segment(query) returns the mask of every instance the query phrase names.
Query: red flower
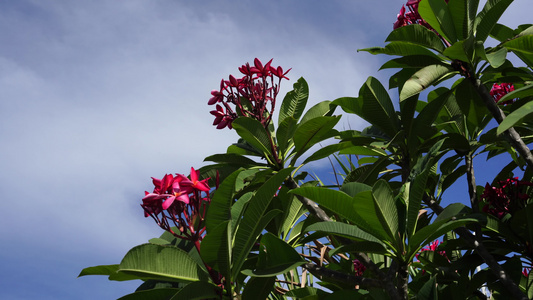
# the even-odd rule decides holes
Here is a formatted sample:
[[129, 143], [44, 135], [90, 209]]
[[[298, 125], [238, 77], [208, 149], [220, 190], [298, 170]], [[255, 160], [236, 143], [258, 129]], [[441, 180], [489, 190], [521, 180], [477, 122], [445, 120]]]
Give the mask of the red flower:
[[[393, 25], [393, 30], [403, 26], [414, 24], [418, 24], [430, 29], [433, 30], [433, 28], [422, 18], [418, 12], [418, 6], [421, 0], [408, 0], [406, 4], [409, 10], [408, 13], [403, 5], [400, 12], [397, 16], [397, 21]], [[447, 4], [449, 0], [445, 0]]]
[[[151, 201], [164, 200], [161, 206], [162, 209], [165, 210], [169, 208], [175, 200], [177, 200], [187, 204], [189, 203], [189, 195], [190, 189], [180, 187], [180, 183], [183, 179], [178, 176], [174, 177], [170, 174], [166, 174], [161, 180], [152, 177], [155, 187], [152, 193], [145, 192], [145, 197], [142, 199], [144, 204], [148, 203]], [[149, 203], [147, 206], [151, 206]]]
[[271, 66], [272, 58], [267, 64], [263, 65], [261, 61], [256, 58], [252, 67], [248, 62], [237, 69], [244, 75], [241, 79], [230, 74], [229, 80], [221, 80], [220, 90], [213, 90], [211, 93], [212, 97], [208, 100], [209, 105], [217, 104], [216, 110], [209, 112], [216, 117], [213, 125], [217, 125], [217, 129], [221, 129], [225, 127], [232, 128], [231, 123], [239, 116], [245, 116], [253, 118], [261, 122], [266, 129], [270, 123], [275, 106], [276, 97], [280, 89], [279, 86], [282, 79], [289, 79], [285, 76], [291, 69], [284, 72], [282, 67], [275, 67]]
[[499, 104], [504, 105], [510, 104], [514, 102], [516, 100], [514, 99], [510, 99], [506, 101], [499, 103], [500, 99], [504, 96], [510, 92], [514, 91], [514, 86], [510, 83], [503, 83], [499, 84], [494, 84], [491, 90], [490, 91], [491, 96], [493, 96], [495, 101]]
[[[435, 252], [437, 249], [440, 241], [436, 240], [432, 242], [427, 246], [421, 249], [420, 252], [431, 251]], [[447, 258], [445, 251], [439, 251], [438, 254]], [[416, 254], [415, 256], [417, 259], [417, 261], [420, 254]]]
[[190, 180], [186, 177], [185, 176], [180, 174], [176, 174], [177, 176], [182, 177], [181, 185], [184, 187], [189, 187], [192, 189], [200, 191], [208, 192], [211, 190], [210, 189], [207, 183], [208, 179], [206, 179], [199, 181], [198, 179], [200, 175], [199, 176], [199, 171], [194, 169], [195, 168], [191, 167]]
[[532, 186], [533, 183], [525, 181], [519, 181], [517, 176], [514, 178], [510, 178], [504, 181], [499, 181], [498, 183], [499, 187], [492, 186], [487, 183], [484, 191], [480, 198], [486, 203], [482, 209], [485, 212], [501, 219], [508, 214], [513, 214], [518, 210], [524, 207], [530, 195], [523, 193], [523, 186]]
[[359, 260], [355, 259], [356, 260], [353, 260], [354, 269], [355, 273], [355, 276], [363, 276], [364, 271], [366, 270], [366, 266], [363, 265]]

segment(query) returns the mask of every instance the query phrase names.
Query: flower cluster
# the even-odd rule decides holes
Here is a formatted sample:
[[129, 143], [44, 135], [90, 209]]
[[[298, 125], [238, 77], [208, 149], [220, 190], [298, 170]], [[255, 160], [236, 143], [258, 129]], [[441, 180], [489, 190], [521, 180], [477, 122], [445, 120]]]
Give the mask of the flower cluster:
[[[397, 21], [394, 23], [393, 28], [396, 29], [400, 27], [412, 24], [418, 24], [428, 28], [433, 29], [420, 15], [418, 11], [418, 7], [420, 0], [408, 0], [405, 5], [408, 7], [409, 11], [406, 12], [405, 6], [402, 6], [400, 12], [397, 16]], [[446, 0], [447, 4], [448, 0]]]
[[212, 96], [209, 100], [207, 104], [212, 105], [216, 104], [216, 109], [210, 112], [215, 118], [213, 124], [219, 129], [227, 127], [231, 129], [233, 120], [240, 116], [245, 116], [253, 118], [259, 121], [266, 128], [269, 124], [271, 120], [275, 105], [276, 98], [280, 89], [280, 84], [282, 79], [289, 79], [285, 76], [291, 69], [284, 72], [282, 66], [274, 67], [271, 65], [272, 59], [264, 65], [259, 59], [255, 58], [253, 67], [248, 63], [239, 67], [239, 71], [244, 75], [242, 78], [237, 78], [232, 75], [229, 76], [229, 80], [222, 79], [220, 85], [220, 89], [211, 91]]
[[[145, 192], [141, 206], [144, 209], [145, 217], [151, 216], [161, 228], [180, 238], [198, 241], [202, 239], [205, 229], [203, 225], [203, 221], [205, 216], [206, 208], [210, 201], [209, 194], [210, 189], [207, 183], [207, 179], [199, 180], [199, 171], [191, 168], [190, 178], [181, 174], [174, 176], [171, 174], [166, 174], [162, 179], [152, 178], [154, 186], [153, 193]], [[173, 225], [181, 232], [177, 233], [172, 230]]]
[[513, 84], [509, 83], [503, 83], [499, 84], [494, 84], [491, 90], [490, 91], [491, 96], [493, 96], [495, 101], [496, 102], [501, 105], [503, 105], [512, 104], [515, 100], [516, 99], [511, 99], [501, 102], [500, 101], [501, 98], [510, 92], [514, 91], [514, 87]]
[[519, 181], [517, 176], [514, 178], [510, 178], [504, 181], [499, 181], [498, 184], [501, 187], [496, 187], [486, 184], [484, 192], [481, 196], [481, 200], [486, 203], [482, 209], [485, 212], [501, 219], [508, 214], [512, 214], [525, 206], [526, 202], [529, 198], [529, 195], [523, 192], [526, 186], [533, 186], [533, 183], [525, 181]]
[[366, 268], [359, 260], [355, 259], [354, 261], [353, 259], [353, 263], [355, 274], [355, 276], [363, 276], [364, 271], [365, 273]]

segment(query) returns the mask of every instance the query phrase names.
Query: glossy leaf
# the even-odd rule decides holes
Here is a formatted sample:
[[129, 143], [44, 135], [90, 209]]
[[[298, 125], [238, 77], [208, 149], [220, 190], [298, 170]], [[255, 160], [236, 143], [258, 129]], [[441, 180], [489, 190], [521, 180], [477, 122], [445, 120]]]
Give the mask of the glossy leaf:
[[328, 138], [333, 137], [336, 133], [336, 131], [332, 131], [333, 128], [337, 123], [340, 119], [340, 117], [334, 117], [324, 116], [311, 119], [303, 124], [299, 124], [294, 135], [294, 143], [295, 147], [293, 151], [295, 155], [291, 164], [294, 165], [294, 161], [306, 151], [313, 146], [318, 143]]
[[307, 110], [301, 119], [300, 123], [304, 123], [309, 120], [317, 117], [326, 116], [331, 116], [335, 110], [336, 106], [331, 104], [332, 102], [327, 100], [323, 101], [316, 104], [308, 110]]
[[276, 132], [276, 136], [278, 148], [280, 153], [285, 158], [286, 152], [291, 146], [293, 137], [297, 127], [297, 120], [291, 116], [288, 116], [280, 123]]
[[300, 77], [293, 85], [293, 90], [287, 93], [281, 105], [279, 114], [278, 125], [282, 123], [287, 117], [291, 117], [298, 120], [302, 114], [305, 108], [308, 98], [309, 94], [309, 90], [308, 85], [304, 78]]
[[236, 180], [242, 170], [239, 170], [234, 172], [230, 175], [223, 181], [219, 185], [218, 189], [214, 193], [211, 200], [206, 216], [206, 229], [208, 233], [215, 228], [220, 224], [230, 219], [230, 213], [234, 198]]
[[247, 117], [239, 117], [232, 122], [233, 127], [239, 135], [251, 145], [257, 149], [261, 151], [268, 156], [271, 152], [271, 142], [268, 133], [260, 122], [254, 119]]
[[392, 241], [399, 239], [399, 218], [398, 220], [399, 212], [397, 208], [392, 190], [386, 181], [380, 180], [372, 187], [372, 193], [374, 200], [376, 213], [382, 225], [382, 227], [386, 229], [389, 235], [389, 240]]
[[[533, 113], [533, 102], [528, 102], [521, 107], [510, 114], [502, 121], [497, 130], [497, 134], [499, 135], [510, 128], [515, 126], [519, 126], [524, 119]], [[533, 88], [533, 85], [528, 86]], [[529, 90], [533, 91], [531, 88]]]
[[178, 248], [170, 246], [164, 246], [152, 244], [144, 244], [132, 248], [125, 256], [119, 266], [118, 272], [139, 276], [142, 278], [146, 278], [170, 281], [207, 281], [209, 277], [207, 273], [198, 265], [194, 259], [190, 257], [188, 253]]
[[474, 23], [479, 3], [479, 0], [448, 0], [448, 8], [452, 17], [455, 28], [456, 35], [458, 40], [462, 40], [467, 38], [473, 34]]
[[438, 64], [440, 65], [432, 65], [421, 69], [414, 74], [410, 79], [406, 81], [401, 91], [400, 96], [400, 102], [419, 93], [449, 74], [455, 72], [451, 66]]
[[454, 22], [451, 14], [446, 3], [442, 0], [430, 0], [426, 1], [419, 1], [418, 11], [421, 17], [433, 28], [442, 36], [446, 38], [449, 42], [454, 43], [457, 39]]
[[403, 41], [408, 42], [426, 47], [435, 50], [442, 53], [445, 49], [444, 45], [438, 35], [437, 35], [431, 30], [423, 26], [418, 25], [414, 25], [409, 25], [400, 27], [391, 32], [387, 38], [386, 37], [386, 42], [397, 41]]
[[476, 33], [476, 40], [484, 42], [492, 30], [507, 7], [511, 4], [513, 0], [488, 0], [482, 10], [477, 16], [475, 21]]

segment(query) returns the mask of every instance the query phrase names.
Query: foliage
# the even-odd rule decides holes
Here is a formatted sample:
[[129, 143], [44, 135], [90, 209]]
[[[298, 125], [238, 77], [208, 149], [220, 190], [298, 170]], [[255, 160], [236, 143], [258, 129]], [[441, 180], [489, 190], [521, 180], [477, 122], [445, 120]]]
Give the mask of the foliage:
[[[409, 0], [400, 13], [385, 46], [361, 49], [366, 52], [394, 56], [381, 67], [401, 69], [389, 79], [389, 89], [398, 89], [399, 105], [395, 106], [387, 90], [377, 78], [369, 77], [359, 90], [359, 95], [321, 102], [305, 111], [310, 89], [303, 78], [298, 79], [281, 103], [276, 126], [272, 121], [280, 84], [289, 72], [256, 59], [253, 66], [246, 64], [238, 69], [244, 76], [239, 79], [231, 75], [213, 92], [209, 104], [217, 106], [213, 112], [216, 128], [234, 130], [240, 138], [224, 152], [206, 158], [211, 164], [185, 175], [170, 175], [154, 180], [154, 192], [144, 195], [142, 207], [165, 231], [160, 237], [130, 250], [120, 264], [85, 268], [79, 275], [108, 275], [110, 280], [144, 280], [138, 290], [120, 299], [280, 299], [288, 297], [311, 299], [416, 299], [533, 298], [533, 275], [529, 271], [533, 263], [533, 158], [527, 145], [531, 140], [533, 129], [527, 117], [533, 112], [533, 25], [522, 25], [514, 30], [496, 22], [512, 0], [488, 0], [481, 9], [477, 0]], [[511, 159], [505, 167], [495, 175], [492, 183], [476, 185], [473, 160], [480, 155], [499, 160]], [[308, 163], [328, 157], [336, 160], [335, 170], [343, 182], [328, 187], [305, 171]], [[364, 119], [370, 125], [362, 130], [336, 130], [340, 110]], [[455, 203], [446, 192], [459, 181], [466, 180], [469, 204]], [[500, 43], [493, 47], [484, 46], [489, 36]]]

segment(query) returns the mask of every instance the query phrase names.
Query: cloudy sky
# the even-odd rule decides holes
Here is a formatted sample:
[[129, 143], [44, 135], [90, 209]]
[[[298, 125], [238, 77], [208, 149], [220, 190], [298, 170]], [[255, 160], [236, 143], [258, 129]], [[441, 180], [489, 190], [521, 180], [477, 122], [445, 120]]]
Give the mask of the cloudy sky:
[[[145, 219], [139, 204], [144, 191], [151, 189], [151, 176], [160, 177], [166, 173], [187, 173], [191, 166], [200, 167], [206, 155], [223, 152], [236, 138], [234, 131], [214, 129], [207, 104], [211, 90], [217, 88], [221, 78], [237, 73], [237, 67], [258, 57], [265, 62], [274, 57], [273, 64], [294, 69], [288, 74], [292, 80], [304, 76], [310, 85], [310, 103], [355, 95], [367, 76], [376, 76], [386, 82], [385, 73], [376, 71], [386, 58], [355, 51], [360, 48], [382, 45], [404, 0], [349, 1], [336, 0], [326, 1], [305, 0], [281, 1], [184, 1], [176, 0], [80, 1], [0, 0], [0, 190], [2, 197], [0, 204], [0, 258], [2, 262], [1, 299], [115, 299], [134, 290], [139, 282], [110, 282], [103, 276], [76, 278], [82, 268], [95, 265], [119, 263], [128, 249], [162, 233], [150, 219]], [[503, 18], [510, 27], [530, 22], [528, 1], [516, 1]], [[360, 128], [363, 123], [355, 118], [341, 121], [343, 127]], [[290, 90], [293, 82], [285, 82], [284, 91]]]

